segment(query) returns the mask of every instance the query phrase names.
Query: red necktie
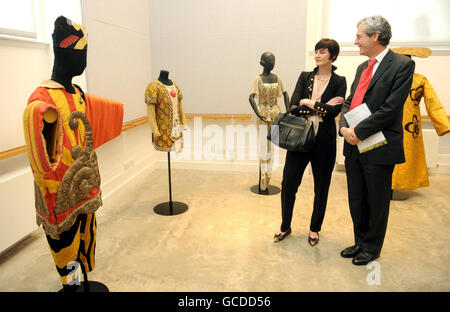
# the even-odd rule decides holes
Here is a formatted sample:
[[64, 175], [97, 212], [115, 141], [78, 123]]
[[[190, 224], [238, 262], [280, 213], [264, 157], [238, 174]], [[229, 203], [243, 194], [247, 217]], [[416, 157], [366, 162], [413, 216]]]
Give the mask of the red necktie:
[[373, 67], [377, 61], [375, 58], [370, 60], [368, 66], [364, 71], [361, 76], [357, 87], [352, 99], [351, 105], [350, 106], [350, 110], [351, 110], [362, 104], [364, 97], [365, 94], [372, 78]]

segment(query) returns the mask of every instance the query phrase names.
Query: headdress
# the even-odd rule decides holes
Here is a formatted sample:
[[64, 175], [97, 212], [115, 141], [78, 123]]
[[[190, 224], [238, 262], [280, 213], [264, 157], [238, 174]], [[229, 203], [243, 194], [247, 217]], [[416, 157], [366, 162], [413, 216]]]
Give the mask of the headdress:
[[63, 16], [59, 16], [55, 21], [54, 27], [54, 31], [52, 35], [54, 47], [70, 49], [81, 50], [86, 50], [88, 41], [85, 27], [81, 25], [77, 24], [73, 22], [69, 19]]
[[424, 58], [426, 58], [430, 56], [432, 52], [431, 51], [429, 48], [419, 47], [401, 47], [397, 48], [391, 48], [392, 51], [396, 53], [413, 56]]

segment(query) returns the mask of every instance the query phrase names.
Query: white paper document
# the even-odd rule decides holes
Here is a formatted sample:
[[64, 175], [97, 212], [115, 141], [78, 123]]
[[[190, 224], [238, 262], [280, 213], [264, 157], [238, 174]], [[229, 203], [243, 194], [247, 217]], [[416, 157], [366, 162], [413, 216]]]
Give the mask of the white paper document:
[[[365, 102], [345, 114], [344, 116], [346, 120], [350, 127], [354, 127], [362, 121], [369, 117], [371, 113]], [[381, 131], [380, 131], [363, 140], [359, 142], [357, 145], [360, 153], [363, 153], [386, 144], [387, 144], [387, 140]]]

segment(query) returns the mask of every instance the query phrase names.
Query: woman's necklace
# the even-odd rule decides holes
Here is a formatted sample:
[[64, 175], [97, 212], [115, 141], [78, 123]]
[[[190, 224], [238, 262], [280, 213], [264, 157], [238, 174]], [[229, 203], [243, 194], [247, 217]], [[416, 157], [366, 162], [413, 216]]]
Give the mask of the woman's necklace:
[[330, 79], [330, 76], [323, 77], [316, 75], [317, 79], [321, 81], [326, 81]]
[[313, 100], [316, 101], [320, 99], [328, 83], [325, 81], [329, 80], [330, 77], [331, 76], [320, 79], [321, 78], [317, 75], [315, 75], [315, 79], [317, 79], [314, 84], [312, 95]]

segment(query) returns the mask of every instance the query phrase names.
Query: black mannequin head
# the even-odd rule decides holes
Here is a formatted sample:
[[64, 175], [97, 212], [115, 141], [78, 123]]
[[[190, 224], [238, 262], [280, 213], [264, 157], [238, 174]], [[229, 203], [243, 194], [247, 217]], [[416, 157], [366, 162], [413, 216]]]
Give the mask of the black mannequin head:
[[264, 52], [261, 56], [260, 65], [262, 65], [263, 66], [265, 70], [269, 71], [273, 70], [275, 63], [275, 56], [270, 52]]
[[54, 47], [54, 65], [53, 69], [52, 78], [63, 77], [72, 78], [81, 75], [86, 67], [87, 63], [87, 50], [78, 50], [66, 49]]
[[160, 82], [166, 85], [171, 85], [173, 84], [171, 80], [169, 78], [169, 72], [166, 70], [161, 70], [158, 79]]
[[53, 40], [54, 64], [52, 75], [52, 79], [64, 86], [67, 92], [74, 93], [74, 90], [71, 82], [73, 77], [81, 75], [86, 67], [87, 61], [87, 36], [84, 27], [75, 23], [68, 19], [60, 15], [55, 21], [54, 33], [52, 35]]

